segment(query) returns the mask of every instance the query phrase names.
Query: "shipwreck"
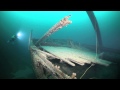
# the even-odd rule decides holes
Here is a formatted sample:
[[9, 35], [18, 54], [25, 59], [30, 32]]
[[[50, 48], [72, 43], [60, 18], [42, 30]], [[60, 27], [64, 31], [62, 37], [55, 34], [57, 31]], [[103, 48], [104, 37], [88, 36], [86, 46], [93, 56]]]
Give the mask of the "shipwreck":
[[[75, 42], [71, 40], [66, 40], [47, 38], [51, 35], [57, 31], [61, 29], [70, 24], [73, 22], [68, 19], [72, 16], [70, 15], [66, 16], [57, 23], [44, 34], [42, 38], [38, 39], [33, 39], [32, 36], [32, 32], [31, 30], [29, 41], [29, 48], [31, 55], [32, 60], [35, 72], [38, 79], [81, 79], [84, 75], [88, 69], [96, 64], [98, 64], [106, 66], [106, 67], [110, 65], [113, 62], [99, 58], [98, 55], [102, 50], [103, 49], [102, 46], [101, 36], [100, 34], [98, 25], [94, 15], [92, 11], [90, 12], [91, 11], [87, 12], [90, 18], [96, 32], [96, 38], [97, 36], [96, 42], [97, 40], [96, 47], [96, 52], [91, 51], [89, 48], [89, 46], [87, 47], [83, 47], [86, 45], [82, 45], [78, 42]], [[78, 75], [77, 77], [78, 72], [74, 72], [67, 69], [72, 68], [73, 70], [75, 66], [84, 66], [85, 64], [89, 64], [90, 66], [91, 67], [87, 68], [85, 72], [79, 77]]]

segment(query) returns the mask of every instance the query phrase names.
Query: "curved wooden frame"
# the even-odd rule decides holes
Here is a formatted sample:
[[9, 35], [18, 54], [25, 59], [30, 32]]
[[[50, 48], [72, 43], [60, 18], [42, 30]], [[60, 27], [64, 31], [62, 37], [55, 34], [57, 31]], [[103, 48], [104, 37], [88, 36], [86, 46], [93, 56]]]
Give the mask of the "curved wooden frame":
[[98, 46], [97, 45], [98, 51], [99, 52], [101, 52], [101, 50], [103, 46], [102, 47], [102, 42], [101, 35], [99, 27], [98, 22], [93, 12], [94, 11], [86, 11], [91, 21], [97, 36]]

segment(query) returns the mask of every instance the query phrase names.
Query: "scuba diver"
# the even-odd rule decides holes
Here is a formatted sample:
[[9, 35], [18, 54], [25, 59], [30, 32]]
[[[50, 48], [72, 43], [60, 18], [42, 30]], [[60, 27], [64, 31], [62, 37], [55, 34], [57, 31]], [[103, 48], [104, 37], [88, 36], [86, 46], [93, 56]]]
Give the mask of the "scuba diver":
[[16, 39], [17, 39], [17, 35], [13, 35], [10, 39], [10, 40], [7, 41], [7, 43], [11, 43], [12, 42], [13, 44]]

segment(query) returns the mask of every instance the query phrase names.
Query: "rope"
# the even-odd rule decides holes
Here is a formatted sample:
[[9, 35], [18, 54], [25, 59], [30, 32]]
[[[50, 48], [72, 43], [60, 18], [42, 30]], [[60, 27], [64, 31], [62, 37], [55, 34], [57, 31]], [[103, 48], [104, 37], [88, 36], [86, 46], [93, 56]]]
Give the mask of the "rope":
[[91, 64], [90, 67], [87, 68], [85, 72], [84, 72], [80, 78], [81, 80], [82, 78], [86, 73], [94, 64]]

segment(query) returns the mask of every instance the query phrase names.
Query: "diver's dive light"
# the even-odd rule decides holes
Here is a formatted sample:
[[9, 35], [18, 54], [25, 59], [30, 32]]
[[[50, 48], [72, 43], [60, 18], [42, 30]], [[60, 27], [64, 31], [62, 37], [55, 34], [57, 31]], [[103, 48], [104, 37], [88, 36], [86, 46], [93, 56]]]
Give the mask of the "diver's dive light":
[[19, 31], [17, 34], [17, 37], [20, 37], [22, 35]]
[[23, 35], [22, 32], [18, 32], [17, 34], [17, 38], [20, 39], [21, 39]]

